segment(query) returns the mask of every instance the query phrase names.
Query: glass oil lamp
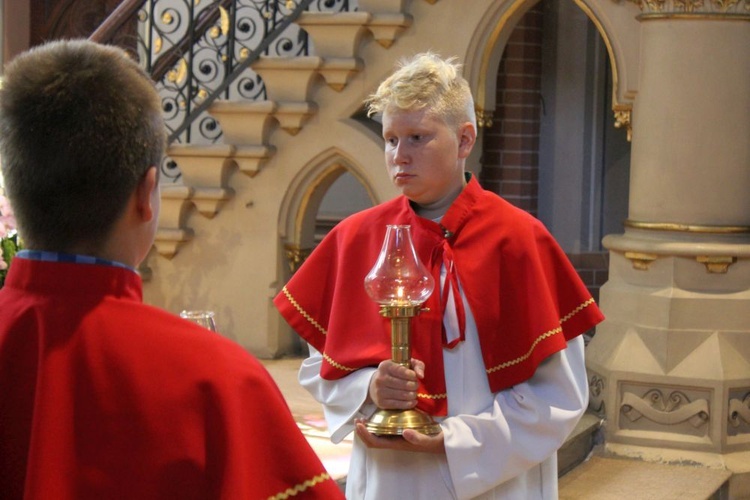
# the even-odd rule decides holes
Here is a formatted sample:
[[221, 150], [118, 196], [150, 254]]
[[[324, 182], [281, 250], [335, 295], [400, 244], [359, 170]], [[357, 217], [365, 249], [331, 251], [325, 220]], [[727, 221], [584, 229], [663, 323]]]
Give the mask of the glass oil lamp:
[[[380, 307], [379, 313], [391, 321], [391, 345], [392, 361], [411, 369], [411, 320], [422, 311], [422, 304], [430, 297], [435, 285], [434, 280], [429, 272], [419, 259], [413, 244], [409, 225], [387, 225], [386, 234], [381, 251], [374, 266], [365, 278], [364, 285], [367, 293]], [[433, 435], [440, 432], [440, 426], [426, 413], [415, 408], [407, 410], [393, 410], [379, 409], [369, 418], [366, 428], [373, 434], [387, 436], [400, 436], [405, 429], [414, 429], [424, 434]]]

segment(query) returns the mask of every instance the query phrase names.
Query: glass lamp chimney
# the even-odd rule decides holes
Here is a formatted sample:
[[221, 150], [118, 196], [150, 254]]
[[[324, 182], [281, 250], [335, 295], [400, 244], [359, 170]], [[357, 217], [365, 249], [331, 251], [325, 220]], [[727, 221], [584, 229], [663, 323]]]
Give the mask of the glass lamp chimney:
[[412, 306], [419, 305], [425, 302], [434, 289], [434, 280], [427, 269], [418, 258], [413, 243], [409, 225], [387, 225], [386, 233], [381, 251], [375, 264], [366, 277], [364, 283], [366, 291], [375, 302], [382, 305], [399, 306]]

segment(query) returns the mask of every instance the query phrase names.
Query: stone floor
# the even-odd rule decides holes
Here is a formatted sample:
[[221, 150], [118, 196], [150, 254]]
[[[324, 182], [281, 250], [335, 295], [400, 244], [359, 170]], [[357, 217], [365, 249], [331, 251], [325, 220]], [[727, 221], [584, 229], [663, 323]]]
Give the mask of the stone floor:
[[643, 462], [635, 460], [611, 458], [596, 456], [561, 477], [559, 484], [559, 500], [616, 500], [627, 499], [650, 500], [720, 500], [729, 499], [727, 482], [731, 474], [729, 472], [695, 466], [681, 466]]
[[285, 358], [277, 360], [261, 360], [276, 382], [285, 398], [298, 425], [332, 477], [341, 482], [345, 479], [348, 469], [352, 446], [351, 435], [341, 443], [334, 445], [329, 439], [326, 425], [320, 404], [300, 385], [297, 379], [297, 373], [301, 362], [299, 358]]
[[[561, 477], [559, 487], [559, 500], [722, 500], [729, 499], [726, 483], [729, 477], [729, 472], [691, 466], [676, 466], [605, 457], [592, 453], [585, 462], [573, 467], [571, 471]], [[336, 446], [330, 442], [320, 405], [297, 382], [297, 373], [302, 359], [290, 358], [277, 360], [262, 360], [284, 395], [300, 428], [332, 477], [343, 484], [348, 468], [352, 445], [351, 436]], [[577, 429], [558, 455], [561, 462], [579, 463], [583, 458], [578, 450], [584, 440], [589, 439], [585, 434], [594, 432], [598, 426], [595, 418], [584, 418]], [[582, 453], [587, 453], [592, 448], [588, 445]], [[579, 453], [579, 459], [569, 456]]]

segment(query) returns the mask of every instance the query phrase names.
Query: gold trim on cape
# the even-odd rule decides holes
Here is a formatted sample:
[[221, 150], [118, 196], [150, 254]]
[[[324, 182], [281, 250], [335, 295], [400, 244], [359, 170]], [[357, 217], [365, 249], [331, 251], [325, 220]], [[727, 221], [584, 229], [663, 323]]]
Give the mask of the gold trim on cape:
[[[520, 363], [528, 359], [538, 344], [544, 340], [554, 335], [562, 332], [562, 326], [560, 326], [544, 333], [535, 339], [527, 353], [515, 359], [502, 363], [485, 370], [488, 375], [498, 371]], [[568, 320], [581, 311], [590, 305], [595, 303], [594, 298], [589, 298], [589, 299], [577, 307], [571, 312], [563, 317], [560, 321], [561, 324]]]
[[434, 400], [441, 399], [446, 399], [447, 397], [447, 393], [437, 394], [426, 394], [418, 393], [417, 396], [419, 398]]
[[285, 285], [282, 290], [285, 296], [295, 309], [311, 324], [324, 335], [327, 335], [327, 331], [308, 314], [299, 304], [293, 297]]
[[353, 368], [342, 365], [337, 362], [331, 358], [328, 354], [324, 353], [323, 354], [323, 358], [330, 364], [334, 367], [340, 370], [345, 371], [353, 371], [357, 370], [357, 368]]
[[268, 497], [268, 500], [283, 500], [297, 495], [318, 484], [331, 479], [330, 475], [327, 473], [323, 473], [292, 487], [288, 488], [284, 491], [272, 496]]

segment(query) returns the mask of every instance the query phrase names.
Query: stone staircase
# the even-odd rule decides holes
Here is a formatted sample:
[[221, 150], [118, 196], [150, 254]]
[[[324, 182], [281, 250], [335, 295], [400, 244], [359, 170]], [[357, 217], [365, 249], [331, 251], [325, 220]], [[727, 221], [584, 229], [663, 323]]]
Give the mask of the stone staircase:
[[[367, 61], [359, 56], [360, 47], [370, 39], [386, 49], [390, 48], [402, 33], [412, 25], [414, 19], [406, 10], [406, 0], [358, 0], [358, 11], [333, 13], [304, 12], [296, 22], [308, 35], [313, 55], [297, 57], [262, 57], [250, 66], [261, 77], [266, 87], [267, 101], [215, 101], [207, 112], [220, 123], [223, 134], [221, 144], [172, 144], [167, 153], [181, 170], [181, 184], [162, 186], [162, 205], [155, 245], [158, 254], [168, 259], [174, 257], [181, 246], [195, 238], [189, 222], [193, 210], [208, 219], [212, 219], [235, 194], [229, 181], [235, 170], [251, 178], [272, 162], [277, 149], [275, 136], [282, 132], [294, 137], [318, 111], [317, 81], [321, 80], [330, 88], [340, 93], [355, 75], [363, 70]], [[422, 0], [433, 5], [438, 0]]]

